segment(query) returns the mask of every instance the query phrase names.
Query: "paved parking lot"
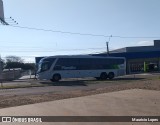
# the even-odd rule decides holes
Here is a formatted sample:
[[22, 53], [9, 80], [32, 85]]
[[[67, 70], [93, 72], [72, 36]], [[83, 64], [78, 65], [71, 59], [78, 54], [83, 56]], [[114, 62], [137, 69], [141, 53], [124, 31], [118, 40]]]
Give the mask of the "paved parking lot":
[[[100, 81], [95, 80], [97, 79], [91, 78], [87, 78], [67, 79], [63, 79], [62, 81], [55, 83], [53, 83], [49, 81], [41, 81], [33, 79], [28, 79], [31, 77], [29, 76], [25, 76], [18, 80], [8, 82], [4, 82], [3, 85], [0, 90], [0, 95], [22, 95], [35, 94], [52, 93], [50, 92], [59, 93], [64, 93], [72, 91], [83, 90], [93, 90], [98, 89], [105, 88], [118, 85], [126, 85], [126, 88], [128, 85], [126, 84], [133, 83], [137, 84], [142, 83], [148, 83], [148, 81], [150, 81], [152, 82], [156, 80], [156, 83], [159, 79], [159, 75], [160, 76], [157, 72], [156, 74], [140, 74], [124, 76], [116, 78], [112, 80]], [[7, 87], [7, 89], [3, 89], [3, 87]], [[38, 86], [39, 87], [34, 87], [34, 86]], [[34, 77], [33, 75], [32, 78]]]
[[[116, 92], [107, 93], [94, 95], [69, 99], [60, 100], [34, 104], [15, 107], [0, 109], [0, 115], [3, 116], [160, 116], [160, 91], [148, 90], [134, 89], [132, 90], [127, 90]], [[86, 123], [84, 124], [91, 125], [111, 125], [109, 124], [118, 125], [154, 125], [152, 124], [158, 125], [158, 123], [109, 123], [105, 122], [107, 123]], [[49, 125], [54, 125], [52, 124], [59, 125], [80, 125], [83, 123], [42, 123], [40, 124]], [[38, 125], [38, 123], [33, 124], [32, 122], [32, 125]], [[17, 125], [19, 123], [13, 123]]]
[[49, 81], [40, 81], [32, 79], [26, 79], [26, 78], [10, 82], [3, 83], [12, 85], [12, 82], [14, 85], [17, 84], [18, 88], [20, 84], [42, 85], [46, 86], [44, 87], [36, 87], [28, 86], [23, 88], [19, 88], [13, 89], [14, 88], [7, 89], [1, 88], [0, 91], [0, 108], [4, 108], [9, 107], [24, 105], [37, 103], [49, 101], [59, 100], [63, 99], [72, 98], [91, 95], [99, 94], [103, 93], [107, 93], [125, 90], [136, 89], [155, 90], [160, 91], [160, 78], [158, 73], [154, 74], [142, 74], [130, 75], [116, 78], [112, 80], [98, 81], [92, 78], [80, 79], [65, 79], [59, 82], [55, 83], [53, 83]]

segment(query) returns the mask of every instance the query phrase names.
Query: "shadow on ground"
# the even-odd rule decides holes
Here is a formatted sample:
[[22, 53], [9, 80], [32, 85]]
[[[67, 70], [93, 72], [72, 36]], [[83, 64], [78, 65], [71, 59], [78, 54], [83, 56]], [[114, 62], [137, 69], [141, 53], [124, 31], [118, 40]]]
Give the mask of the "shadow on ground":
[[66, 81], [54, 82], [46, 81], [42, 81], [39, 83], [43, 84], [47, 84], [53, 86], [86, 86], [88, 85], [84, 82], [86, 81], [79, 80], [81, 81]]
[[94, 84], [99, 84], [102, 80], [104, 82], [105, 81], [107, 85], [107, 82], [111, 82], [114, 81], [112, 82], [117, 81], [132, 81], [139, 80], [143, 80], [146, 78], [116, 78], [112, 80], [103, 80], [89, 79], [90, 80], [85, 79], [75, 80], [71, 79], [70, 81], [70, 79], [66, 79], [66, 82], [65, 80], [57, 82], [43, 81], [38, 82], [42, 84], [47, 84], [53, 86], [88, 86], [88, 84], [93, 84], [90, 82], [94, 82]]
[[121, 80], [126, 81], [127, 80], [128, 82], [128, 80], [132, 81], [137, 80], [144, 80], [146, 78], [116, 78], [112, 80], [109, 81], [119, 81], [117, 80], [123, 81]]
[[13, 83], [23, 83], [21, 84], [26, 83], [39, 84], [51, 86], [88, 86], [88, 84], [98, 84], [102, 82], [100, 81], [102, 81], [106, 84], [111, 82], [115, 82], [118, 83], [115, 81], [126, 82], [135, 81], [142, 80], [146, 80], [146, 78], [136, 78], [130, 77], [126, 78], [122, 77], [122, 79], [120, 76], [119, 78], [115, 78], [111, 80], [108, 79], [108, 80], [97, 80], [93, 78], [92, 79], [90, 78], [87, 79], [87, 78], [70, 79], [63, 79], [62, 81], [56, 82], [52, 82], [47, 80], [45, 81], [33, 79], [20, 79], [12, 81], [3, 81], [2, 83], [7, 83], [9, 82], [10, 84]]

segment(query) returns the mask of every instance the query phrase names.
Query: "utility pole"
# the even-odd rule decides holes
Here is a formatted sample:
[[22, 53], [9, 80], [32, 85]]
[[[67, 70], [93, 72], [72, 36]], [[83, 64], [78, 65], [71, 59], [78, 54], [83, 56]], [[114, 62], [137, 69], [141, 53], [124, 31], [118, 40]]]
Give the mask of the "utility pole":
[[112, 36], [113, 35], [109, 36], [109, 40], [106, 42], [107, 52], [108, 57], [109, 55], [109, 42]]
[[0, 57], [0, 77], [1, 87], [3, 87], [2, 78], [2, 63], [1, 54]]
[[5, 21], [4, 12], [3, 5], [3, 1], [1, 0], [0, 1], [0, 23], [2, 23], [4, 25], [10, 25]]
[[109, 57], [109, 48], [108, 43], [110, 42], [106, 42], [107, 50], [107, 54]]

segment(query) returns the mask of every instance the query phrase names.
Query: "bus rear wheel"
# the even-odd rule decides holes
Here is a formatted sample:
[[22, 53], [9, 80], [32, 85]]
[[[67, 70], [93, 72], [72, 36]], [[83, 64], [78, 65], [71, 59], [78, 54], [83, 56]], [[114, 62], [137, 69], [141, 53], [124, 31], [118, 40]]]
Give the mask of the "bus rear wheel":
[[109, 72], [108, 77], [109, 79], [113, 79], [114, 77], [115, 76], [113, 72]]
[[102, 80], [106, 80], [107, 78], [107, 73], [103, 72], [102, 74], [101, 72], [100, 79]]
[[60, 74], [54, 74], [51, 80], [53, 82], [58, 82], [61, 78]]

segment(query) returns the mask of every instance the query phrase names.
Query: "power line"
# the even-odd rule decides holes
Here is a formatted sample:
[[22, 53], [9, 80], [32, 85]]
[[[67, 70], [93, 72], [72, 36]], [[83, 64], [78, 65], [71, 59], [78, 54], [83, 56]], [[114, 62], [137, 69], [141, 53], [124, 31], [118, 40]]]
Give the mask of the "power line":
[[123, 38], [121, 39], [129, 38], [134, 39], [147, 38], [151, 39], [156, 38], [160, 38], [160, 36], [153, 36], [155, 37], [151, 36], [148, 37], [144, 36], [131, 36], [127, 37], [121, 36], [113, 36], [111, 37]]
[[[55, 32], [64, 34], [79, 35], [89, 36], [100, 37], [106, 37], [104, 38], [109, 37], [111, 36], [109, 35], [96, 34], [86, 33], [72, 32], [65, 31], [55, 30], [47, 29], [37, 28], [22, 26], [8, 25], [8, 26], [16, 28], [28, 29], [29, 30], [34, 30], [48, 32], [50, 32], [57, 33]], [[157, 38], [160, 38], [160, 36], [116, 36], [112, 35], [112, 37], [116, 38], [129, 39], [131, 38], [132, 39], [147, 38], [152, 39], [155, 38], [153, 39]]]
[[[25, 48], [36, 49], [34, 48], [38, 49], [53, 49], [55, 48], [41, 47], [37, 47], [35, 46], [31, 47], [27, 46], [29, 47], [26, 46], [0, 46], [1, 47], [3, 48], [1, 49], [5, 49], [5, 47], [8, 49], [9, 48], [14, 48], [12, 47], [23, 49]], [[66, 51], [79, 50], [90, 50], [94, 49], [92, 50], [99, 49], [103, 49], [106, 47], [101, 47], [99, 48], [91, 48], [77, 49], [61, 49], [57, 50], [59, 49], [55, 50], [54, 51]], [[54, 50], [50, 50], [52, 51]], [[48, 51], [49, 50], [47, 50], [47, 51]]]
[[[54, 52], [67, 51], [83, 51], [94, 50], [98, 50], [105, 49], [105, 47], [101, 47], [103, 48], [93, 48], [79, 49], [67, 49], [53, 50], [49, 50], [41, 51], [43, 50], [38, 51], [34, 51], [30, 50], [26, 51], [22, 50], [24, 51], [19, 50], [19, 51], [18, 50], [14, 50], [14, 51], [11, 50], [7, 51], [9, 50], [6, 51], [8, 54], [8, 52]], [[5, 52], [5, 51], [6, 50], [1, 50], [1, 52]]]
[[29, 27], [20, 26], [8, 25], [12, 27], [25, 29], [32, 30], [43, 31], [48, 32], [52, 32], [56, 33], [54, 32], [65, 34], [78, 35], [83, 35], [90, 36], [103, 37], [110, 37], [105, 35], [89, 34], [81, 33], [76, 32], [78, 33], [72, 32], [60, 31], [56, 30], [58, 31], [54, 30], [46, 29], [35, 28]]
[[6, 47], [7, 49], [10, 48], [16, 48], [25, 49], [23, 48], [30, 49], [53, 49], [55, 48], [42, 47], [30, 46], [0, 46], [0, 49], [2, 47], [2, 49]]
[[46, 52], [44, 53], [51, 52], [65, 52], [80, 51], [86, 51], [101, 50], [105, 50], [105, 47], [97, 48], [91, 48], [77, 49], [61, 49], [47, 48], [28, 48], [24, 47], [23, 49], [23, 47], [19, 48], [9, 46], [8, 48], [7, 45], [5, 49], [3, 45], [3, 48], [1, 45], [0, 47], [0, 52], [3, 53], [3, 52], [6, 53], [17, 53], [21, 52], [25, 53], [26, 51], [26, 53], [30, 52], [28, 53], [33, 52]]

